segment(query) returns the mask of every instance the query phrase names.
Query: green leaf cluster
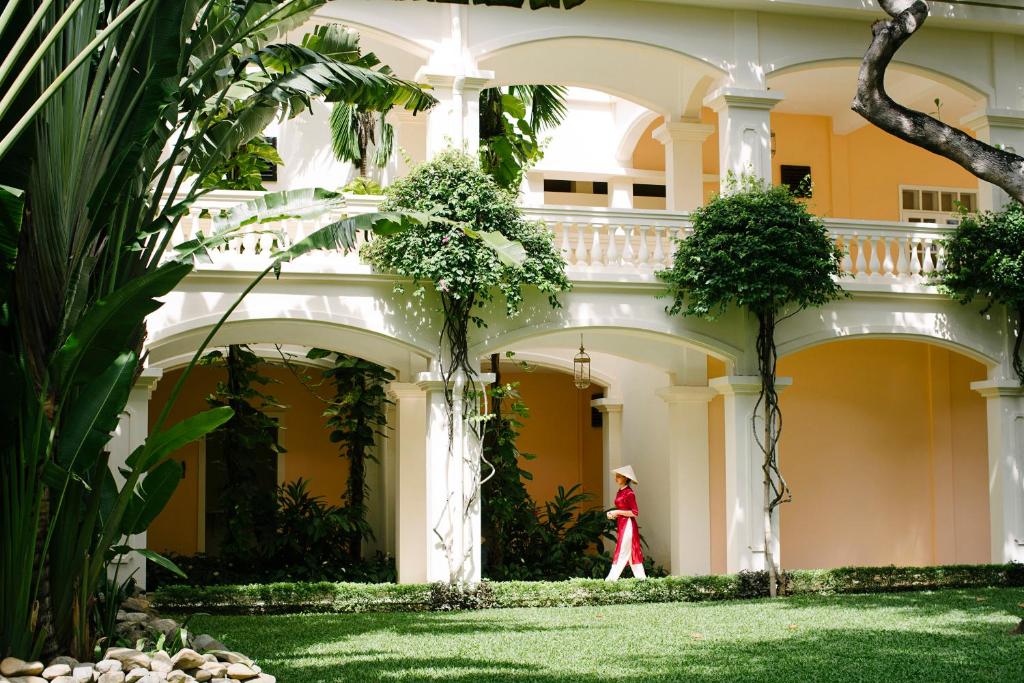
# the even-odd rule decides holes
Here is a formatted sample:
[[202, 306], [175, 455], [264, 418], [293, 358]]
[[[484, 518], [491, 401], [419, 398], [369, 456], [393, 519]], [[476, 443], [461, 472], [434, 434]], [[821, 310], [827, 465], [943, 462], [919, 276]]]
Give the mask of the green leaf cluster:
[[[1002, 305], [1021, 322], [1024, 318], [1024, 206], [1015, 201], [1001, 211], [973, 215], [965, 213], [953, 234], [943, 242], [945, 250], [942, 268], [934, 276], [935, 283], [945, 292], [957, 301], [966, 305], [979, 298], [987, 302], [981, 313], [987, 313], [993, 305]], [[1024, 364], [1021, 359], [1021, 334], [1017, 333], [1013, 353], [1013, 365], [1019, 379], [1024, 383]]]
[[568, 89], [563, 86], [533, 85], [517, 85], [501, 88], [488, 88], [480, 93], [480, 160], [482, 168], [503, 188], [516, 191], [521, 183], [525, 172], [543, 158], [543, 145], [540, 136], [544, 130], [558, 126], [565, 118], [567, 111], [565, 100]]
[[668, 312], [715, 319], [733, 305], [757, 314], [775, 314], [789, 307], [800, 309], [822, 305], [844, 294], [838, 282], [842, 252], [829, 235], [823, 221], [815, 216], [784, 186], [769, 187], [752, 177], [735, 180], [730, 192], [721, 194], [692, 212], [692, 235], [680, 240], [672, 267], [657, 274], [668, 286], [668, 295], [673, 299]]
[[[493, 301], [496, 293], [502, 295], [508, 316], [515, 316], [522, 306], [525, 286], [534, 286], [546, 295], [551, 305], [558, 306], [557, 294], [570, 288], [563, 261], [553, 244], [553, 233], [541, 226], [524, 220], [513, 195], [503, 190], [481, 170], [477, 162], [465, 154], [449, 150], [418, 166], [405, 178], [397, 181], [387, 188], [382, 211], [403, 211], [424, 212], [447, 221], [427, 222], [398, 234], [377, 238], [364, 247], [362, 254], [376, 268], [410, 278], [418, 285], [430, 284], [439, 292], [453, 300], [483, 306]], [[506, 265], [488, 243], [467, 233], [467, 229], [477, 233], [491, 232], [520, 243], [526, 253], [520, 266]], [[473, 314], [472, 319], [478, 326], [485, 324], [480, 316]]]

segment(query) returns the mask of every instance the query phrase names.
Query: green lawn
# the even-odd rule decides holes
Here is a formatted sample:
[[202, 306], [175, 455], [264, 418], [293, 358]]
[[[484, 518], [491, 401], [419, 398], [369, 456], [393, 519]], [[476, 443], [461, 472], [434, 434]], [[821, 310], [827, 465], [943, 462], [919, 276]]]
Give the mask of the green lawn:
[[208, 632], [249, 656], [284, 683], [392, 680], [494, 681], [772, 681], [1000, 681], [1024, 681], [1024, 636], [1007, 635], [1024, 613], [1024, 589], [975, 589], [920, 593], [811, 597], [719, 603], [684, 603], [605, 607], [493, 610], [456, 613], [375, 614], [195, 617], [190, 625], [194, 632]]

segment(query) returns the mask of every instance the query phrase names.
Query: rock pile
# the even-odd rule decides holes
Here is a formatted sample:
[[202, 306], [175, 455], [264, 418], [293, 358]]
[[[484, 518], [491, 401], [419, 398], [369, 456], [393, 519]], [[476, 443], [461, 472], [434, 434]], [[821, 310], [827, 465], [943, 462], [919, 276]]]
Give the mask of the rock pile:
[[28, 662], [12, 657], [0, 660], [0, 683], [240, 683], [276, 683], [275, 677], [265, 673], [248, 656], [232, 651], [206, 633], [188, 638], [187, 646], [172, 654], [156, 649], [155, 645], [163, 635], [165, 643], [173, 642], [179, 633], [184, 633], [176, 621], [159, 617], [142, 594], [125, 599], [117, 616], [116, 633], [123, 642], [136, 643], [144, 649], [109, 647], [99, 662], [82, 662], [70, 657], [58, 656], [45, 665], [39, 661]]

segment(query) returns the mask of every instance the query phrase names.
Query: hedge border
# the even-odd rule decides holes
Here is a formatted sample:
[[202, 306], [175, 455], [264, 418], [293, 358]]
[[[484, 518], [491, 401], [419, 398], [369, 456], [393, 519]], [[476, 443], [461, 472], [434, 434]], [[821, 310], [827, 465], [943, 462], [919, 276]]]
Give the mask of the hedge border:
[[[476, 586], [452, 587], [442, 584], [375, 584], [311, 582], [205, 586], [174, 585], [160, 588], [150, 596], [155, 607], [168, 612], [202, 611], [213, 614], [409, 612], [486, 608], [598, 606], [622, 604], [713, 601], [758, 598], [768, 595], [766, 572], [743, 572], [731, 575], [669, 577], [635, 581], [606, 582], [601, 580], [579, 579], [557, 582], [483, 582]], [[786, 595], [820, 595], [931, 590], [945, 588], [1024, 587], [1024, 564], [1013, 563], [1004, 565], [956, 565], [921, 567], [850, 567], [822, 570], [795, 570], [786, 573]]]

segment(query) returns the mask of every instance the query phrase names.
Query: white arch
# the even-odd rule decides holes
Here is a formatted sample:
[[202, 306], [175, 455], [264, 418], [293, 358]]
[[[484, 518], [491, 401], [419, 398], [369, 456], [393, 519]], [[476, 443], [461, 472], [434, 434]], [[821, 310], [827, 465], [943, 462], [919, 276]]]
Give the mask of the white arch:
[[638, 115], [627, 127], [619, 142], [615, 155], [617, 160], [624, 166], [632, 166], [632, 158], [636, 147], [644, 133], [653, 122], [660, 117], [655, 111], [645, 110]]

